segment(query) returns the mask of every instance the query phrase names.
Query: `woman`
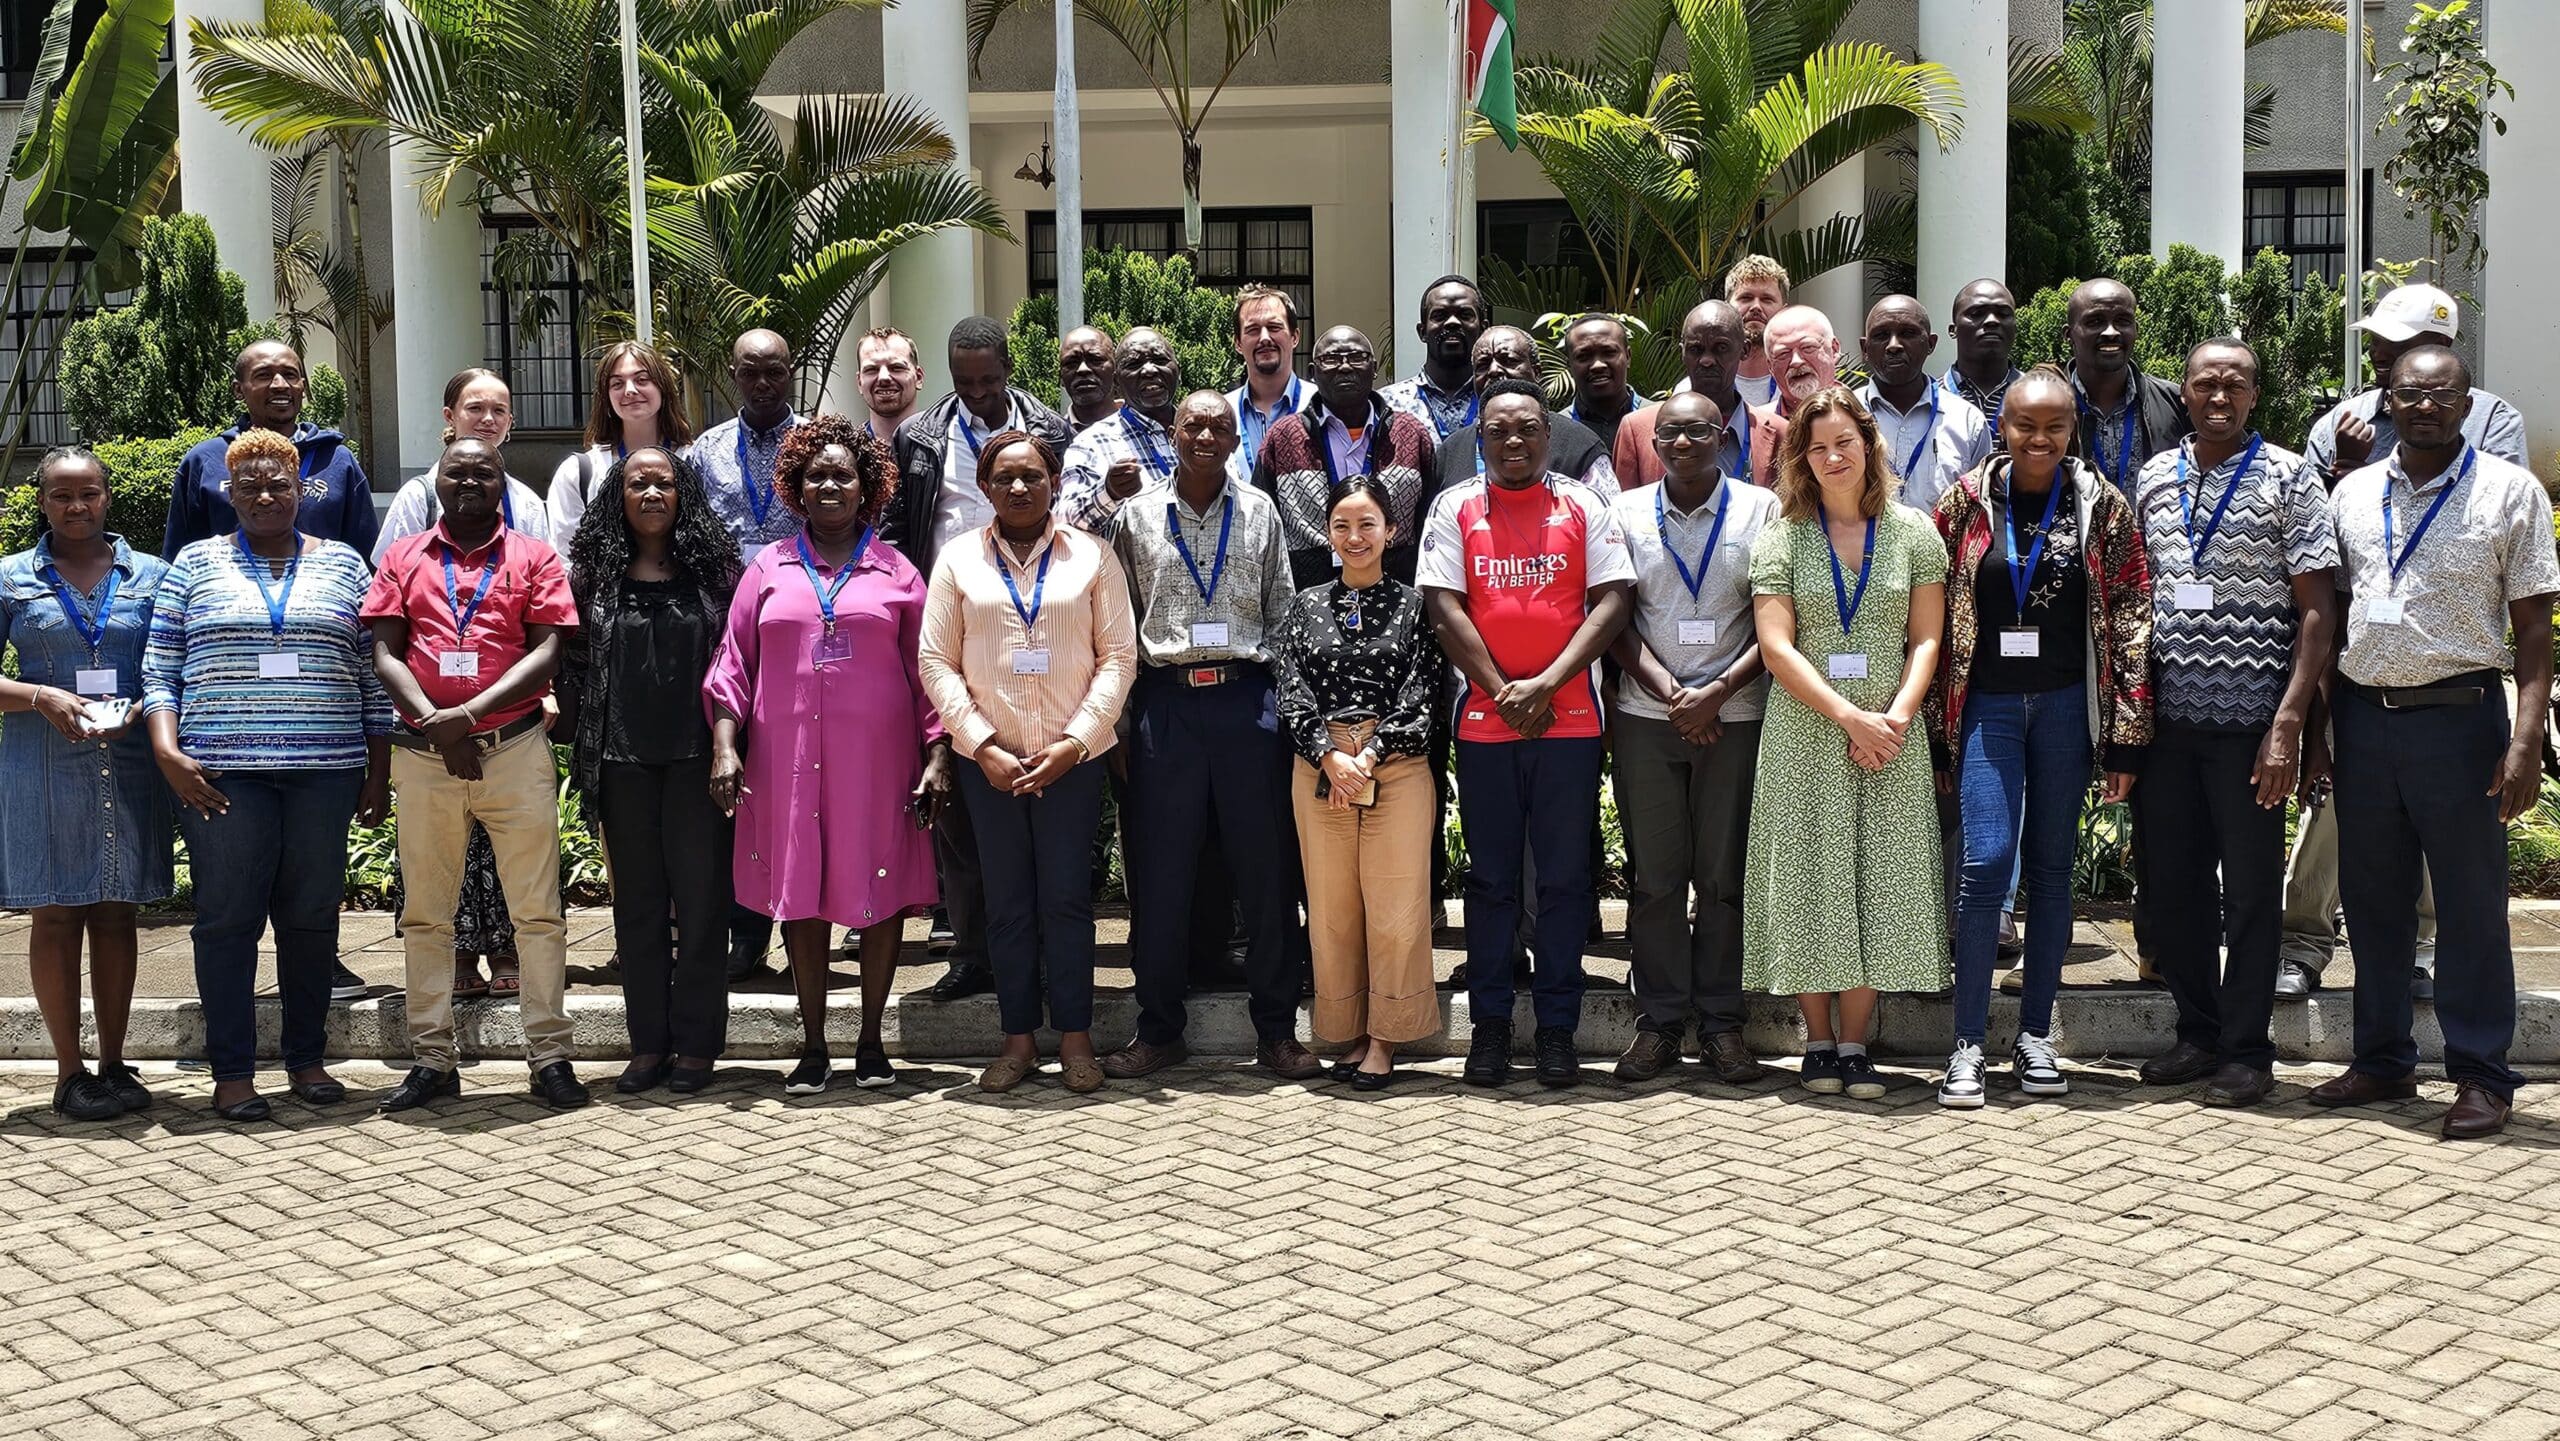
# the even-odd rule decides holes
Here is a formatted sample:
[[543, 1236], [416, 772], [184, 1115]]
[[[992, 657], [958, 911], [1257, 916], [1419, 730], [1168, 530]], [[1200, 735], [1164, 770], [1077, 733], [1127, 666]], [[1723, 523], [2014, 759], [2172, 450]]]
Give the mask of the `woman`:
[[1318, 1040], [1349, 1043], [1335, 1070], [1358, 1090], [1377, 1091], [1391, 1083], [1396, 1046], [1426, 1038], [1441, 1026], [1432, 976], [1430, 860], [1436, 815], [1427, 758], [1433, 709], [1444, 664], [1415, 589], [1384, 576], [1384, 558], [1395, 537], [1388, 491], [1373, 477], [1355, 475], [1334, 483], [1327, 497], [1327, 527], [1339, 578], [1297, 593], [1273, 640], [1280, 717], [1298, 754], [1291, 796], [1307, 889], [1315, 990], [1312, 1027]]
[[1769, 700], [1755, 782], [1745, 886], [1745, 985], [1754, 990], [1797, 996], [1809, 1035], [1800, 1081], [1809, 1091], [1875, 1100], [1887, 1089], [1865, 1049], [1880, 991], [1938, 991], [1947, 985], [1947, 954], [1937, 827], [1928, 755], [1911, 731], [1935, 671], [1944, 615], [1945, 551], [1922, 514], [1890, 502], [1898, 486], [1871, 416], [1848, 390], [1833, 385], [1811, 395], [1791, 422], [1775, 464], [1780, 516], [1756, 539], [1751, 558], [1755, 624], [1764, 662], [1778, 683]]
[[887, 447], [840, 416], [823, 415], [793, 428], [776, 457], [775, 489], [804, 523], [800, 535], [768, 545], [745, 569], [705, 691], [712, 725], [711, 794], [737, 820], [734, 878], [738, 901], [781, 922], [804, 1030], [804, 1054], [784, 1085], [788, 1094], [816, 1094], [829, 1084], [830, 1059], [824, 1035], [830, 925], [858, 929], [862, 1014], [853, 1079], [866, 1089], [896, 1084], [879, 1035], [906, 915], [929, 909], [936, 897], [930, 827], [951, 787], [949, 747], [918, 677], [917, 658], [925, 596], [925, 580], [894, 547], [873, 541], [898, 479]]
[[1062, 1080], [1072, 1092], [1094, 1092], [1105, 1080], [1091, 1042], [1094, 940], [1089, 854], [1099, 823], [1105, 769], [1092, 760], [1114, 743], [1114, 726], [1136, 671], [1135, 622], [1125, 573], [1107, 543], [1052, 519], [1060, 458], [1048, 442], [1013, 429], [991, 437], [979, 454], [978, 481], [996, 518], [967, 542], [944, 547], [929, 588], [919, 658], [920, 677], [957, 750], [976, 764], [954, 767], [986, 869], [1004, 883], [988, 887], [988, 944], [1005, 1041], [978, 1083], [985, 1092], [1008, 1092], [1039, 1067], [1036, 1033], [1045, 1019], [1058, 1033]]
[[594, 496], [615, 494], [603, 479], [614, 463], [649, 446], [676, 453], [691, 442], [695, 433], [681, 402], [681, 386], [673, 367], [656, 349], [636, 341], [622, 341], [605, 348], [596, 368], [596, 387], [584, 436], [585, 448], [563, 460], [552, 478], [545, 503], [550, 516], [549, 540], [566, 559]]
[[[669, 450], [647, 445], [608, 466], [597, 492], [613, 502], [588, 510], [570, 551], [570, 581], [582, 622], [568, 642], [558, 689], [563, 731], [574, 737], [570, 777], [602, 824], [605, 844], [615, 856], [614, 921], [633, 1054], [615, 1089], [633, 1095], [663, 1084], [682, 1094], [703, 1090], [725, 1045], [727, 928], [730, 905], [730, 824], [710, 797], [710, 729], [699, 700], [739, 571], [734, 545], [708, 505], [697, 470]], [[676, 938], [671, 951], [667, 922], [672, 908]]]
[[[455, 917], [454, 995], [458, 999], [517, 996], [521, 984], [515, 934], [498, 874], [496, 858], [485, 829], [474, 822], [467, 845], [463, 883]], [[444, 390], [444, 445], [466, 435], [502, 447], [512, 430], [511, 393], [504, 379], [486, 368], [472, 367], [454, 374]], [[403, 486], [388, 511], [370, 559], [378, 568], [394, 542], [430, 529], [440, 518], [432, 467]], [[509, 528], [546, 541], [552, 532], [545, 502], [511, 474], [506, 481], [504, 517]], [[396, 874], [389, 903], [395, 914], [402, 908], [405, 890]], [[482, 957], [488, 960], [488, 978], [482, 978]]]
[[[110, 491], [104, 466], [86, 449], [65, 447], [44, 455], [34, 479], [43, 525], [31, 550], [0, 558], [0, 648], [17, 647], [17, 678], [0, 677], [0, 712], [26, 715], [0, 731], [0, 907], [32, 910], [29, 957], [33, 989], [50, 1038], [59, 1076], [51, 1108], [65, 1120], [100, 1120], [148, 1108], [154, 1099], [122, 1056], [138, 955], [136, 906], [169, 896], [172, 886], [171, 809], [132, 709], [142, 698], [141, 658], [165, 564], [108, 530]], [[100, 1066], [91, 1074], [81, 1048], [81, 957], [85, 936], [93, 979]]]
[[2071, 869], [2081, 808], [2096, 763], [2107, 803], [2128, 795], [2151, 729], [2148, 656], [2151, 609], [2149, 565], [2139, 524], [2124, 494], [2069, 452], [2078, 418], [2076, 393], [2061, 371], [2048, 366], [2029, 372], [2010, 387], [2000, 421], [2004, 448], [1940, 496], [1935, 523], [1954, 555], [1946, 644], [1929, 701], [1929, 724], [1943, 788], [1958, 796], [1962, 842], [1955, 939], [1955, 1042], [1938, 1097], [1945, 1107], [1979, 1109], [1985, 1098], [1984, 1054], [2000, 911], [2015, 874], [2023, 878], [2027, 909], [2024, 990], [2012, 1062], [2020, 1090], [2034, 1096], [2063, 1095], [2069, 1088], [2048, 1034], [2072, 926]]
[[173, 561], [159, 591], [143, 663], [144, 702], [152, 749], [176, 801], [189, 850], [197, 912], [192, 934], [217, 1117], [251, 1123], [269, 1118], [269, 1104], [255, 1089], [257, 941], [272, 918], [282, 1019], [282, 1056], [292, 1094], [312, 1105], [335, 1105], [346, 1093], [322, 1065], [331, 966], [337, 954], [349, 823], [379, 824], [388, 806], [388, 741], [393, 716], [357, 615], [370, 577], [365, 561], [349, 546], [296, 533], [300, 485], [296, 448], [280, 434], [243, 432], [227, 451], [228, 497], [240, 521], [235, 534], [191, 543]]

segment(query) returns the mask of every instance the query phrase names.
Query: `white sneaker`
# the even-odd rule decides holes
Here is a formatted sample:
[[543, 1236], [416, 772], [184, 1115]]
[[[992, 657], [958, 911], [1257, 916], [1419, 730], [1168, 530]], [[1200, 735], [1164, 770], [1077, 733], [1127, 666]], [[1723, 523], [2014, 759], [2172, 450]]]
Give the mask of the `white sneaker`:
[[1970, 1043], [1958, 1044], [1950, 1057], [1938, 1093], [1938, 1100], [1943, 1107], [1961, 1109], [1979, 1109], [1985, 1104], [1984, 1058], [1981, 1046]]
[[2067, 1094], [2070, 1086], [2059, 1066], [2058, 1057], [2048, 1038], [2022, 1033], [2018, 1036], [2013, 1053], [2013, 1065], [2020, 1090], [2032, 1096], [2057, 1096]]

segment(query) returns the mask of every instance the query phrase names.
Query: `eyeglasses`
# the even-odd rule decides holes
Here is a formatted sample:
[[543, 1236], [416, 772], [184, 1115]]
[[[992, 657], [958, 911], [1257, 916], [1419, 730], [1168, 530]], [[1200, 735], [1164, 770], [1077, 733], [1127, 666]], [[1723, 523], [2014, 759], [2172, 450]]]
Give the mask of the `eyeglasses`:
[[1685, 425], [1658, 425], [1656, 433], [1659, 437], [1676, 440], [1684, 437], [1702, 444], [1711, 444], [1718, 440], [1724, 432], [1725, 427], [1709, 422], [1695, 422]]
[[2393, 405], [2416, 408], [2429, 403], [2440, 409], [2450, 409], [2469, 394], [2467, 390], [2454, 388], [2425, 388], [2410, 386], [2396, 386], [2389, 389], [2388, 395]]

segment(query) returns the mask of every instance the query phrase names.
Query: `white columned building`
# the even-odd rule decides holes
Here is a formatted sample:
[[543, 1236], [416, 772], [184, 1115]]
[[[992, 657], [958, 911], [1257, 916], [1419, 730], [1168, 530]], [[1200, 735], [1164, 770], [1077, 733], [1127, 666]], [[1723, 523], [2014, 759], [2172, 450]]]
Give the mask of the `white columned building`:
[[2232, 0], [2156, 0], [2154, 20], [2151, 237], [2153, 254], [2164, 257], [2172, 244], [2183, 243], [2219, 257], [2235, 272], [2244, 260], [2244, 123], [2247, 84], [2244, 6]]
[[248, 319], [253, 323], [271, 319], [275, 312], [273, 207], [268, 177], [273, 153], [253, 143], [246, 130], [234, 127], [204, 104], [186, 64], [186, 33], [189, 20], [254, 23], [264, 20], [264, 0], [178, 0], [174, 19], [179, 105], [180, 189], [185, 209], [204, 216], [213, 230], [222, 264], [241, 276]]
[[[955, 0], [920, 3], [910, 0], [881, 13], [884, 89], [901, 94], [931, 114], [952, 140], [954, 169], [973, 173], [966, 7]], [[948, 230], [916, 238], [900, 246], [889, 260], [887, 284], [872, 309], [914, 338], [920, 358], [934, 377], [941, 377], [950, 328], [976, 310], [976, 236], [969, 230]], [[1016, 367], [1037, 367], [1055, 357], [1017, 357]], [[854, 364], [854, 345], [846, 344], [839, 367]], [[926, 400], [948, 386], [928, 379]]]
[[[1791, 300], [1815, 307], [1831, 319], [1847, 353], [1853, 355], [1867, 305], [1864, 265], [1851, 264], [1797, 280], [1791, 291]], [[1814, 181], [1798, 197], [1793, 208], [1793, 227], [1800, 229], [1815, 229], [1842, 215], [1855, 216], [1863, 214], [1866, 195], [1867, 153], [1856, 154]], [[1709, 292], [1721, 295], [1721, 277], [1712, 277]]]
[[419, 195], [418, 180], [434, 168], [411, 145], [394, 139], [388, 150], [392, 189], [389, 211], [394, 315], [391, 376], [376, 376], [376, 386], [393, 385], [400, 477], [417, 475], [433, 464], [442, 447], [441, 387], [454, 372], [486, 360], [481, 289], [479, 218], [457, 187], [449, 190], [442, 213], [429, 215]]
[[2528, 426], [2530, 455], [2547, 485], [2560, 473], [2560, 359], [2549, 343], [2543, 322], [2560, 290], [2542, 250], [2560, 230], [2560, 190], [2552, 181], [2560, 171], [2560, 91], [2541, 79], [2560, 55], [2560, 5], [2506, 0], [2487, 11], [2485, 38], [2487, 59], [2518, 86], [2515, 98], [2500, 97], [2493, 108], [2509, 122], [2506, 134], [2489, 134], [2484, 146], [2491, 185], [2481, 229], [2490, 257], [2477, 304], [2465, 308], [2464, 329], [2481, 334], [2481, 383], [2520, 407]]
[[1964, 107], [1961, 132], [1943, 153], [1924, 131], [1915, 136], [1918, 198], [1917, 297], [1943, 329], [1957, 292], [1974, 278], [2006, 276], [2008, 42], [2010, 34], [2009, 0], [1919, 0], [1916, 58], [1948, 67], [1958, 82]]
[[[1464, 147], [1453, 145], [1455, 104], [1450, 81], [1459, 36], [1448, 0], [1390, 0], [1390, 44], [1395, 76], [1391, 97], [1392, 284], [1385, 341], [1394, 355], [1394, 376], [1409, 375], [1419, 368], [1420, 355], [1411, 328], [1424, 288], [1441, 274], [1472, 271], [1473, 229], [1451, 206], [1450, 166], [1465, 166]], [[1460, 244], [1452, 251], [1453, 226]]]

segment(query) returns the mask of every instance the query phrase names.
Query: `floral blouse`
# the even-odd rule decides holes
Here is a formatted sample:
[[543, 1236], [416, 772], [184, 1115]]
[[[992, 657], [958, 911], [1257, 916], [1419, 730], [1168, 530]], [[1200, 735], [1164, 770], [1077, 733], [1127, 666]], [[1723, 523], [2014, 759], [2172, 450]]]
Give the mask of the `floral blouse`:
[[1443, 665], [1440, 651], [1425, 620], [1420, 592], [1390, 577], [1357, 592], [1337, 580], [1297, 592], [1273, 639], [1280, 716], [1296, 753], [1318, 767], [1331, 749], [1327, 723], [1374, 719], [1379, 723], [1373, 744], [1381, 759], [1424, 755]]

